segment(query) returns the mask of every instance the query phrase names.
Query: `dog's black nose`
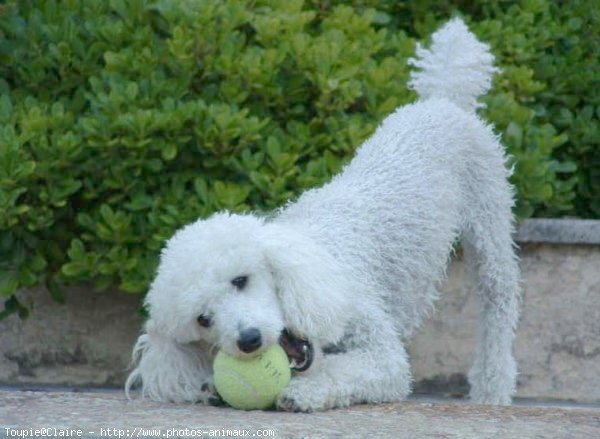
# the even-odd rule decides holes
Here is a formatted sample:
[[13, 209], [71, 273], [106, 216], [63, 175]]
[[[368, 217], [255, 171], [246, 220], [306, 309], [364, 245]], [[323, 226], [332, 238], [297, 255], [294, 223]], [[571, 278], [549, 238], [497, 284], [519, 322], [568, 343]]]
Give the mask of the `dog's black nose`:
[[252, 352], [258, 349], [262, 344], [262, 339], [261, 334], [259, 330], [255, 328], [250, 328], [241, 332], [239, 337], [237, 341], [237, 344], [240, 350], [246, 353]]

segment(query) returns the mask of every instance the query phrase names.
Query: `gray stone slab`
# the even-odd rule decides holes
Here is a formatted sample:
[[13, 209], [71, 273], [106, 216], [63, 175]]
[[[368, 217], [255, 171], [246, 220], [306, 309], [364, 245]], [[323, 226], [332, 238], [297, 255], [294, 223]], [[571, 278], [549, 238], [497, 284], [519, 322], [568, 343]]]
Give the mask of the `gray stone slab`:
[[517, 241], [523, 243], [554, 243], [577, 244], [600, 244], [600, 220], [588, 220], [564, 218], [565, 219], [529, 219], [522, 222], [519, 227], [516, 237]]
[[[524, 290], [521, 313], [514, 349], [519, 369], [517, 395], [521, 397], [571, 399], [581, 401], [600, 401], [600, 248], [596, 246], [525, 244], [520, 247]], [[477, 301], [467, 274], [467, 269], [460, 257], [451, 265], [449, 276], [433, 315], [418, 331], [408, 347], [414, 377], [417, 384], [416, 389], [427, 392], [463, 393], [468, 389], [465, 377], [472, 363], [478, 312]]]
[[141, 296], [112, 291], [96, 292], [84, 286], [65, 288], [65, 304], [60, 304], [53, 300], [48, 291], [40, 287], [22, 291], [18, 297], [32, 310], [29, 319], [20, 320], [15, 314], [0, 322], [0, 383], [12, 385], [23, 384], [50, 384], [76, 386], [121, 386], [127, 374], [127, 368], [131, 358], [131, 349], [142, 326], [142, 319], [138, 312]]
[[0, 437], [13, 437], [24, 429], [48, 428], [52, 434], [59, 429], [81, 430], [81, 437], [153, 437], [157, 434], [163, 437], [200, 437], [224, 437], [228, 429], [231, 434], [245, 430], [251, 437], [304, 438], [438, 438], [484, 439], [489, 438], [600, 438], [600, 408], [568, 408], [520, 406], [501, 407], [472, 405], [457, 403], [435, 403], [415, 401], [374, 406], [365, 405], [311, 414], [287, 413], [271, 411], [254, 411], [248, 412], [195, 405], [160, 404], [142, 400], [127, 401], [121, 393], [80, 393], [0, 391]]

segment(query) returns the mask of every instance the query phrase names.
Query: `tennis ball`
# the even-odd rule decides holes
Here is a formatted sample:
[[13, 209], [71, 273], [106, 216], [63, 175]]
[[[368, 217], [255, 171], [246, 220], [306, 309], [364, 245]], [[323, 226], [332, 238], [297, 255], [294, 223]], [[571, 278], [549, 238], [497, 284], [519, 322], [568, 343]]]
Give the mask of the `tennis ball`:
[[287, 355], [280, 345], [274, 345], [256, 356], [251, 358], [235, 358], [221, 351], [217, 353], [213, 366], [215, 388], [223, 400], [233, 408], [246, 410], [265, 409], [273, 406], [278, 396], [291, 379], [291, 372]]

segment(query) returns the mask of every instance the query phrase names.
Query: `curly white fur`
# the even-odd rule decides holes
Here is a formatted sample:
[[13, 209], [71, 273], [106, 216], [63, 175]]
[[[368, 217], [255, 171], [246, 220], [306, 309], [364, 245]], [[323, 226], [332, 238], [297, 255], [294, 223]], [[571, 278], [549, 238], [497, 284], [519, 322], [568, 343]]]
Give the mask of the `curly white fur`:
[[491, 87], [491, 77], [499, 70], [493, 66], [494, 58], [487, 45], [477, 40], [474, 35], [469, 32], [465, 24], [459, 19], [455, 19], [433, 34], [431, 48], [428, 50], [417, 44], [417, 59], [410, 59], [408, 63], [422, 70], [413, 73], [408, 85], [415, 90], [422, 99], [434, 98], [447, 98], [465, 110], [470, 111], [483, 105], [477, 102], [477, 98], [486, 93]]
[[[245, 356], [236, 343], [243, 329], [259, 328], [264, 348], [276, 342], [284, 327], [326, 349], [307, 372], [296, 375], [278, 400], [280, 409], [310, 411], [361, 403], [402, 400], [410, 392], [411, 378], [404, 343], [432, 307], [455, 241], [460, 238], [476, 278], [481, 306], [481, 319], [475, 363], [469, 375], [472, 400], [481, 403], [509, 404], [515, 388], [516, 367], [511, 351], [518, 314], [519, 294], [519, 271], [511, 237], [513, 194], [509, 184], [504, 152], [492, 130], [474, 112], [477, 97], [488, 89], [494, 69], [488, 47], [477, 41], [460, 20], [453, 20], [434, 34], [431, 50], [418, 49], [419, 59], [412, 62], [423, 70], [413, 75], [411, 84], [420, 94], [419, 102], [398, 109], [382, 123], [373, 136], [361, 146], [352, 162], [326, 186], [308, 191], [269, 218], [221, 213], [183, 228], [166, 244], [156, 278], [145, 300], [151, 316], [134, 349], [135, 367], [126, 385], [127, 389], [140, 380], [145, 395], [157, 400], [207, 402], [212, 395], [211, 364], [215, 349], [223, 349], [233, 355]], [[248, 284], [241, 292], [231, 284], [231, 279], [248, 275]], [[212, 325], [207, 328], [197, 324], [198, 315], [211, 315]]]

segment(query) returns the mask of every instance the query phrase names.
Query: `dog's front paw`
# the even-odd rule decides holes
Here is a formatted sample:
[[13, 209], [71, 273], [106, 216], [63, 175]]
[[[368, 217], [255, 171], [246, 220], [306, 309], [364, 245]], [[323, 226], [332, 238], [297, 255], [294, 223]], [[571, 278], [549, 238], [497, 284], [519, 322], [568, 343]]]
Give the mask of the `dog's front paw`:
[[334, 398], [333, 383], [323, 379], [315, 379], [315, 377], [294, 377], [279, 397], [276, 404], [278, 409], [293, 412], [311, 412], [323, 410], [347, 404], [342, 404]]
[[215, 389], [212, 380], [208, 380], [201, 385], [202, 396], [198, 402], [213, 406], [222, 406], [226, 404], [222, 399]]

